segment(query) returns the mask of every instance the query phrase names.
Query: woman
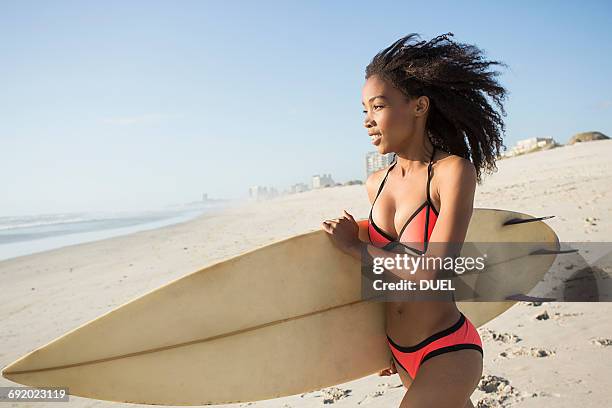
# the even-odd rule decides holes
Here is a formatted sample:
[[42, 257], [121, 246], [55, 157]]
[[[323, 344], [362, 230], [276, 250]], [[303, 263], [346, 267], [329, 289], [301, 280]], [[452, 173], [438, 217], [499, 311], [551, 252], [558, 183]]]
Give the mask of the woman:
[[[365, 118], [364, 123], [372, 142], [380, 154], [395, 152], [395, 159], [391, 165], [369, 176], [366, 185], [372, 207], [368, 222], [369, 245], [358, 240], [359, 226], [346, 210], [341, 218], [323, 221], [322, 227], [340, 249], [359, 259], [365, 247], [370, 256], [391, 256], [399, 248], [418, 254], [432, 255], [436, 251], [428, 243], [464, 243], [471, 216], [476, 183], [481, 181], [481, 170], [495, 170], [495, 160], [503, 143], [501, 135], [505, 130], [502, 118], [506, 114], [501, 102], [507, 91], [493, 79], [499, 73], [486, 70], [491, 65], [506, 65], [496, 61], [485, 61], [475, 46], [457, 43], [450, 39], [452, 32], [427, 41], [417, 41], [417, 33], [405, 36], [375, 56], [366, 69], [366, 81], [362, 91]], [[400, 407], [473, 407], [470, 398], [482, 375], [482, 344], [476, 328], [457, 308], [453, 297], [452, 301], [425, 301], [385, 302], [387, 341], [392, 353], [391, 367], [380, 372], [380, 376], [398, 373], [407, 390]], [[489, 96], [501, 111], [501, 116], [489, 103], [484, 94]]]

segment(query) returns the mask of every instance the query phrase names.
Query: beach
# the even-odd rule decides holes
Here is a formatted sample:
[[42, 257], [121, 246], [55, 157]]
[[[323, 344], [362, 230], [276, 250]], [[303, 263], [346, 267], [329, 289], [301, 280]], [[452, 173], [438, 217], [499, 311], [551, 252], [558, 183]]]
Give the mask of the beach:
[[[173, 225], [0, 261], [0, 275], [5, 293], [0, 306], [0, 364], [4, 366], [72, 329], [170, 281], [219, 261], [285, 238], [319, 229], [322, 220], [341, 216], [344, 208], [357, 219], [367, 218], [370, 206], [364, 185], [354, 185], [315, 190], [242, 205]], [[482, 386], [471, 396], [475, 406], [537, 407], [601, 407], [610, 405], [609, 368], [612, 362], [612, 303], [578, 302], [518, 303], [504, 314], [479, 328], [485, 354]], [[479, 208], [496, 208], [540, 216], [555, 215], [545, 222], [553, 228], [561, 241], [601, 242], [610, 240], [612, 229], [612, 192], [609, 185], [612, 174], [612, 139], [565, 146], [497, 161], [497, 173], [484, 177], [483, 183], [477, 186], [474, 207]], [[230, 405], [261, 407], [302, 407], [339, 406], [397, 407], [405, 392], [397, 375], [386, 377], [373, 375], [324, 390], [272, 400]], [[71, 396], [69, 406], [82, 407], [133, 406]], [[17, 385], [2, 378], [0, 386]], [[13, 406], [41, 406], [26, 403]]]

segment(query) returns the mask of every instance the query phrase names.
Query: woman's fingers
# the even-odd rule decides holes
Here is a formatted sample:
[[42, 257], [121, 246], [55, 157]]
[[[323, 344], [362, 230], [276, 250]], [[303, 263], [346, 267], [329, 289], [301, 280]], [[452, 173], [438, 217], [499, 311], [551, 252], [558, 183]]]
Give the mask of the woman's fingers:
[[392, 374], [393, 374], [390, 370], [389, 368], [382, 370], [379, 372], [379, 376], [388, 376]]
[[346, 216], [350, 219], [354, 221], [355, 221], [352, 215], [350, 214], [345, 210], [343, 210], [345, 214], [345, 216]]
[[326, 220], [322, 222], [323, 229], [329, 233], [333, 233], [333, 231], [339, 222], [337, 219], [335, 220]]
[[354, 221], [353, 217], [345, 211], [345, 215], [342, 217], [323, 221], [322, 225], [324, 230], [330, 233], [332, 233], [334, 228], [340, 223], [342, 219], [346, 219]]
[[325, 220], [322, 224], [322, 229], [328, 233], [332, 233], [333, 231], [332, 227], [326, 223], [328, 222], [326, 221]]
[[331, 220], [326, 220], [325, 223], [335, 226], [339, 223], [339, 219], [335, 219]]
[[389, 376], [393, 374], [397, 373], [397, 371], [393, 360], [391, 357], [390, 361], [391, 365], [389, 368], [384, 369], [379, 372], [379, 376]]

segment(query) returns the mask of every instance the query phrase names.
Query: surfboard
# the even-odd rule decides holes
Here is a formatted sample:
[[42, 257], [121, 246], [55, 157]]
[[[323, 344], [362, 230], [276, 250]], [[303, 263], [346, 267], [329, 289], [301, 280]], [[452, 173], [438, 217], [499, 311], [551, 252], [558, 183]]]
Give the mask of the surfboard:
[[[384, 303], [361, 299], [361, 262], [338, 250], [324, 231], [318, 230], [279, 241], [214, 264], [170, 282], [71, 331], [20, 358], [3, 369], [2, 375], [13, 382], [36, 387], [68, 387], [70, 395], [119, 402], [174, 405], [204, 405], [264, 400], [316, 390], [366, 376], [388, 367], [390, 355], [385, 336]], [[487, 276], [466, 276], [465, 283], [479, 293], [494, 292], [498, 295], [528, 292], [544, 275], [552, 263], [559, 245], [556, 234], [543, 220], [526, 214], [494, 209], [474, 209], [466, 240], [485, 245], [497, 242], [531, 242], [524, 252], [494, 256]], [[479, 302], [459, 301], [457, 306], [477, 327], [511, 308], [515, 301]], [[366, 240], [367, 219], [360, 224], [360, 238]], [[529, 255], [536, 249], [551, 251], [545, 255]], [[487, 250], [481, 246], [474, 251]]]

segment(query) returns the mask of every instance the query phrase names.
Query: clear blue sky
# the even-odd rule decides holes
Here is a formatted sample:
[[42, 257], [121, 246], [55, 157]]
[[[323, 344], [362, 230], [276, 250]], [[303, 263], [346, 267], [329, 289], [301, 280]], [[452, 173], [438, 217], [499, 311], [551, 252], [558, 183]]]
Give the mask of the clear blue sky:
[[507, 147], [524, 138], [551, 136], [562, 143], [579, 131], [598, 130], [612, 136], [612, 44], [612, 8], [609, 2], [397, 2], [332, 2], [106, 1], [0, 1], [0, 216], [75, 211], [141, 209], [197, 200], [204, 191], [214, 198], [245, 198], [251, 185], [272, 185], [281, 189], [297, 182], [309, 182], [312, 174], [331, 173], [335, 180], [364, 179], [364, 153], [373, 150], [363, 126], [361, 95], [365, 66], [377, 52], [405, 34], [417, 32], [425, 39], [451, 31], [457, 41], [479, 45], [489, 59], [504, 60], [510, 68], [502, 72], [501, 81], [507, 88]]

